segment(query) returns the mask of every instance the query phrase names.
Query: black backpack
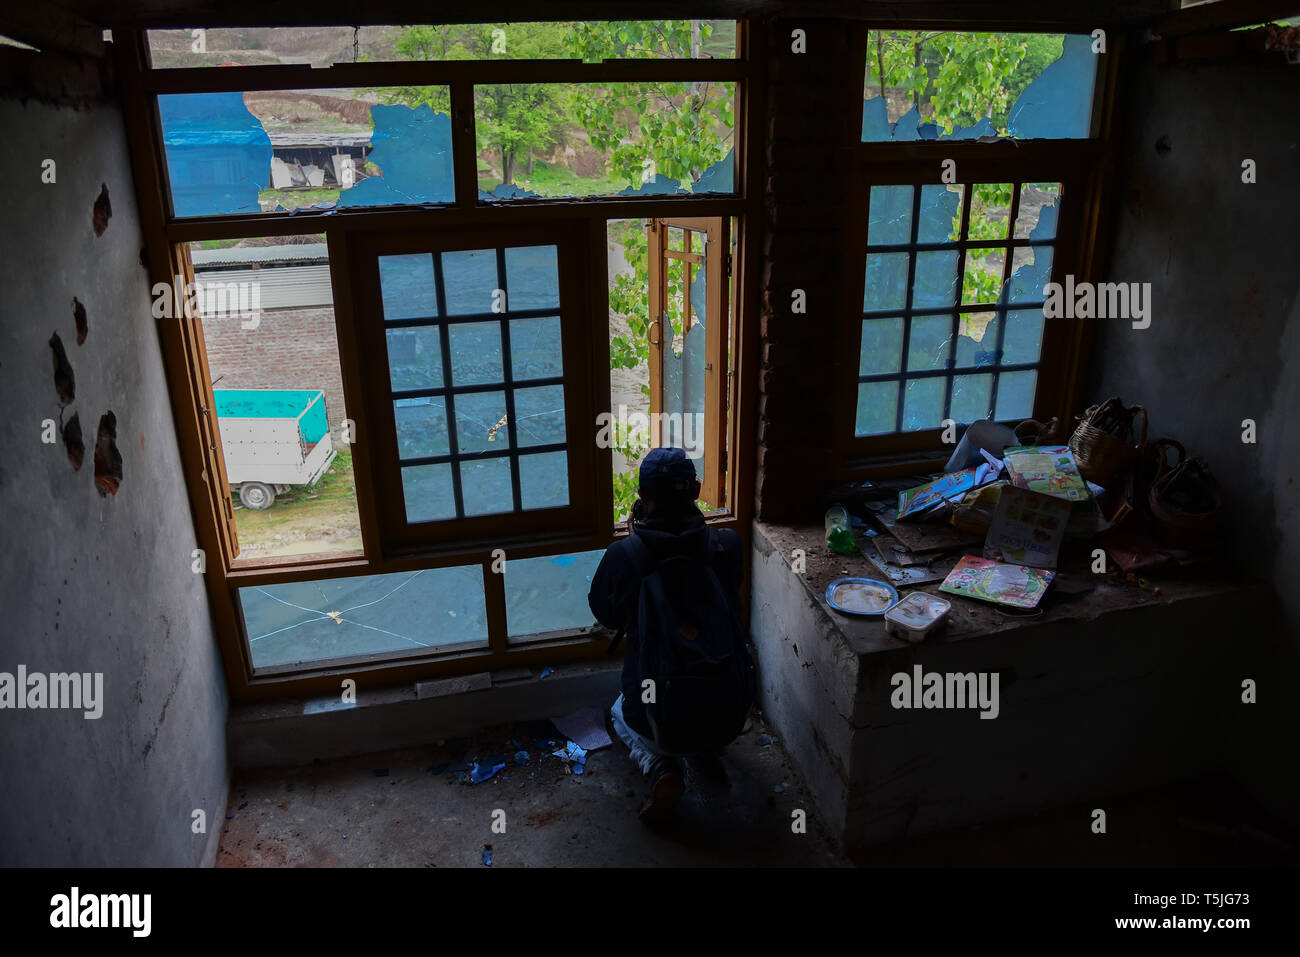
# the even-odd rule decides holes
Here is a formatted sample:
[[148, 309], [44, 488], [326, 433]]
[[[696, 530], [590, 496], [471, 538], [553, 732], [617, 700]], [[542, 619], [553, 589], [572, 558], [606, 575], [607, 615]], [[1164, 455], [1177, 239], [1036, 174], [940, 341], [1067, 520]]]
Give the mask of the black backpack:
[[741, 625], [710, 562], [682, 556], [657, 561], [636, 533], [629, 536], [629, 555], [641, 578], [636, 610], [639, 651], [635, 664], [637, 685], [654, 744], [666, 752], [685, 755], [715, 753], [739, 735], [755, 698], [755, 670]]

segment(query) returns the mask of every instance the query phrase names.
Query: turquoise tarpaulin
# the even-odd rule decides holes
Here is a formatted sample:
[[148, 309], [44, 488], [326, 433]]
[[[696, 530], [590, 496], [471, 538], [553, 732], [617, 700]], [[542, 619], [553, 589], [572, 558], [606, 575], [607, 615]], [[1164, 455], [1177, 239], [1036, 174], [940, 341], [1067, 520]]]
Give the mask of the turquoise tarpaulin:
[[299, 426], [303, 441], [310, 446], [319, 441], [329, 429], [323, 392], [319, 390], [215, 390], [214, 395], [218, 417], [275, 418], [301, 418]]

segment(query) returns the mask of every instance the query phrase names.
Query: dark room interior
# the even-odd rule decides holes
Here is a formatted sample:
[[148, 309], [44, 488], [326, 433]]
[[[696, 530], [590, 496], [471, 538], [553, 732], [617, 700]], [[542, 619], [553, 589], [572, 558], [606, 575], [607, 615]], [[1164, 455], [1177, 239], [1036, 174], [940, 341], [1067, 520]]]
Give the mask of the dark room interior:
[[[10, 500], [0, 552], [0, 865], [89, 875], [144, 868], [716, 868], [1095, 870], [1226, 868], [1243, 875], [1293, 867], [1300, 855], [1300, 590], [1300, 427], [1286, 417], [1300, 410], [1300, 8], [1295, 1], [962, 2], [839, 0], [501, 0], [488, 11], [439, 2], [275, 4], [174, 0], [59, 0], [0, 12], [0, 127], [5, 131], [0, 488]], [[1182, 882], [1168, 870], [1160, 888], [1227, 895], [1181, 918], [1250, 918], [1233, 880]], [[1119, 889], [1095, 920], [1171, 917], [1114, 876]]]

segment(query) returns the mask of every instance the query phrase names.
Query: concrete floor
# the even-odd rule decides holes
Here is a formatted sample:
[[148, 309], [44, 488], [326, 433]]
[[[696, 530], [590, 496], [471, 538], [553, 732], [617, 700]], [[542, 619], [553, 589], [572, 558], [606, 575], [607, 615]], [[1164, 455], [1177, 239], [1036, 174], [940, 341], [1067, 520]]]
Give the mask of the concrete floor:
[[[652, 832], [635, 818], [646, 788], [620, 742], [588, 755], [585, 774], [572, 775], [561, 760], [536, 746], [537, 738], [560, 738], [547, 721], [494, 728], [442, 744], [281, 769], [246, 770], [237, 774], [217, 857], [217, 867], [482, 867], [486, 848], [494, 867], [612, 866], [865, 867], [1057, 866], [1148, 867], [1295, 865], [1297, 848], [1227, 780], [1207, 780], [879, 846], [849, 855], [842, 853], [819, 821], [805, 787], [780, 743], [764, 743], [773, 733], [758, 721], [729, 748], [725, 760], [731, 787], [721, 787], [688, 776], [688, 792], [674, 824]], [[462, 772], [442, 768], [489, 755], [506, 755], [508, 767], [478, 785], [461, 782]], [[1091, 833], [1091, 810], [1100, 805], [1108, 814], [1106, 835]], [[793, 833], [792, 814], [807, 810], [806, 834]], [[515, 765], [513, 738], [530, 754], [526, 766]], [[505, 833], [492, 829], [503, 811]]]
[[[647, 790], [620, 741], [589, 754], [583, 775], [567, 773], [564, 762], [535, 746], [536, 739], [561, 737], [544, 721], [497, 728], [443, 744], [284, 769], [237, 772], [216, 862], [218, 867], [482, 867], [484, 847], [490, 845], [492, 866], [848, 866], [819, 821], [803, 785], [779, 743], [759, 744], [769, 732], [757, 721], [730, 747], [724, 760], [732, 786], [720, 787], [688, 777], [688, 791], [674, 824], [652, 832], [635, 817]], [[458, 772], [431, 773], [430, 768], [502, 753], [510, 759], [505, 770], [477, 785], [460, 783]], [[530, 754], [527, 766], [514, 765], [512, 737]], [[807, 810], [807, 833], [793, 833], [794, 811]], [[505, 833], [492, 832], [496, 811], [504, 811]]]

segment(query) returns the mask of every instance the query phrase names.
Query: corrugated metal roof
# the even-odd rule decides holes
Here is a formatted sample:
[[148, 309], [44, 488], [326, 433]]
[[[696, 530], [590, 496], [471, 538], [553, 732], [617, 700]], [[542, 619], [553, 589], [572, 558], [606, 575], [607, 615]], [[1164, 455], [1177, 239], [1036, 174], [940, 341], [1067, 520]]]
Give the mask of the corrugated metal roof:
[[262, 265], [279, 261], [286, 262], [315, 261], [328, 262], [327, 244], [323, 243], [305, 244], [280, 244], [268, 246], [242, 247], [211, 249], [191, 248], [191, 258], [196, 268], [251, 263]]
[[273, 147], [288, 148], [334, 148], [367, 146], [371, 145], [372, 131], [345, 133], [323, 133], [307, 129], [288, 131], [268, 131], [268, 136]]
[[332, 290], [328, 263], [257, 269], [223, 269], [196, 271], [196, 282], [203, 284], [257, 282], [261, 309], [266, 310], [326, 306], [332, 306]]

